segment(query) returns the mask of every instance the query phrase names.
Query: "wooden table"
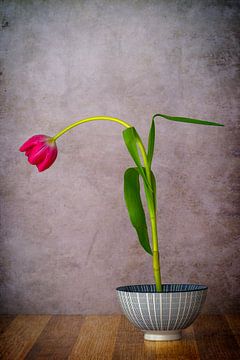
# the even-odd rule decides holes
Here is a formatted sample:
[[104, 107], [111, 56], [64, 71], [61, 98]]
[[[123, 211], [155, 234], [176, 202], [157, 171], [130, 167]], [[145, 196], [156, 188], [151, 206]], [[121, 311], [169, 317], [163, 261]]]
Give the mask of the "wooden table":
[[137, 360], [142, 359], [147, 360], [154, 359], [175, 360], [193, 359], [219, 360], [223, 359], [240, 360], [240, 315], [201, 315], [190, 328], [184, 330], [182, 341], [154, 342], [144, 341], [142, 332], [135, 328], [124, 316], [118, 315], [101, 316], [49, 315], [0, 315], [0, 359], [13, 360], [24, 359], [33, 360], [40, 359], [59, 360], [63, 359], [92, 360], [128, 359]]

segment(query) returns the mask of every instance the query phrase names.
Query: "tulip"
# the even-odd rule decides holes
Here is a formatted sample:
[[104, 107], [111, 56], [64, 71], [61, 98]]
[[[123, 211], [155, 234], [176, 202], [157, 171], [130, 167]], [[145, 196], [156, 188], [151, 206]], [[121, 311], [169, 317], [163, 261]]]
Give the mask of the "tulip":
[[44, 135], [35, 135], [27, 140], [19, 149], [19, 151], [24, 152], [27, 157], [30, 164], [37, 166], [39, 173], [49, 168], [53, 164], [56, 159], [58, 151], [54, 139], [48, 136]]
[[[154, 174], [151, 170], [151, 165], [154, 151], [155, 133], [155, 123], [154, 121], [156, 117], [161, 117], [171, 121], [214, 126], [224, 126], [224, 124], [196, 119], [181, 117], [177, 117], [161, 114], [155, 114], [152, 118], [152, 123], [149, 134], [148, 147], [147, 153], [141, 138], [134, 127], [121, 119], [105, 116], [97, 116], [80, 120], [68, 126], [59, 132], [53, 137], [42, 135], [35, 135], [28, 140], [18, 149], [25, 154], [28, 158], [29, 163], [37, 166], [39, 172], [44, 171], [52, 165], [57, 156], [57, 152], [56, 140], [64, 134], [73, 128], [84, 123], [101, 120], [115, 122], [120, 124], [126, 128], [123, 133], [123, 137], [128, 150], [134, 161], [136, 167], [131, 167], [125, 172], [124, 181], [124, 193], [127, 207], [131, 221], [138, 234], [140, 243], [147, 252], [152, 255], [153, 261], [153, 270], [156, 287], [156, 292], [162, 292], [162, 287], [158, 246], [157, 222], [156, 213], [156, 186]], [[141, 200], [140, 191], [139, 174], [143, 179], [146, 196], [147, 206], [149, 211], [152, 234], [152, 250], [149, 241], [146, 219]], [[141, 159], [138, 153], [141, 152]]]

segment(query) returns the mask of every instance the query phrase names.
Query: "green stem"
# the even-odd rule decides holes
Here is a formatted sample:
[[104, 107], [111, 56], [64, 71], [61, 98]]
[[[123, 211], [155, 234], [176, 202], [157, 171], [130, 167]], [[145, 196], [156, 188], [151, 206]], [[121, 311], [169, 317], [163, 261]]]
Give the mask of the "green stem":
[[105, 121], [111, 121], [116, 122], [126, 127], [127, 128], [132, 127], [131, 125], [120, 119], [112, 117], [104, 116], [95, 116], [97, 117], [86, 118], [78, 121], [72, 124], [65, 128], [54, 136], [51, 140], [56, 141], [58, 138], [71, 129], [83, 123], [94, 121], [102, 120]]
[[[156, 290], [159, 292], [162, 291], [161, 280], [159, 259], [158, 244], [157, 226], [156, 215], [156, 210], [154, 204], [153, 192], [149, 200], [147, 197], [147, 201], [150, 217], [151, 226], [152, 232], [153, 256], [153, 269], [156, 286]], [[55, 135], [52, 139], [52, 141], [56, 141], [57, 139], [68, 131], [77, 126], [83, 123], [101, 120], [106, 121], [110, 121], [118, 123], [127, 128], [132, 127], [131, 125], [124, 121], [120, 119], [112, 117], [104, 116], [95, 116], [97, 117], [86, 118], [78, 121], [68, 126]], [[151, 171], [150, 167], [148, 163], [146, 151], [144, 146], [139, 136], [138, 142], [139, 148], [141, 152], [146, 170], [146, 175], [149, 182], [152, 187]]]
[[[152, 192], [150, 197], [146, 196], [147, 202], [150, 218], [151, 227], [152, 235], [153, 257], [153, 270], [157, 293], [162, 291], [161, 275], [160, 270], [159, 252], [158, 247], [158, 238], [157, 227], [156, 210], [154, 204], [154, 196], [153, 192]], [[153, 188], [151, 173], [151, 170], [149, 165], [145, 148], [139, 136], [138, 141], [139, 148], [142, 154], [143, 160], [146, 170], [146, 175], [149, 182], [152, 188]], [[144, 190], [147, 191], [149, 190]]]

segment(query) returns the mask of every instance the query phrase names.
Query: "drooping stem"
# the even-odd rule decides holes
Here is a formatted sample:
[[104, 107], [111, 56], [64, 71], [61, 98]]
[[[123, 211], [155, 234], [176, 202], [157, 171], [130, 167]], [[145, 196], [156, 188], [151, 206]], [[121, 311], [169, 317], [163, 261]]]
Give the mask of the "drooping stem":
[[[147, 196], [147, 193], [146, 196], [147, 202], [150, 218], [152, 237], [153, 259], [153, 270], [156, 287], [156, 292], [161, 292], [162, 290], [161, 276], [160, 269], [159, 250], [158, 249], [158, 239], [157, 226], [156, 211], [154, 203], [154, 196], [153, 192], [151, 192], [151, 196]], [[145, 148], [140, 138], [139, 137], [138, 142], [139, 148], [141, 152], [146, 170], [146, 175], [149, 182], [153, 190], [152, 178], [151, 175], [151, 170], [149, 165]], [[146, 190], [144, 191], [148, 191], [150, 190]]]
[[[150, 218], [152, 234], [153, 258], [153, 269], [156, 286], [156, 290], [159, 292], [162, 291], [160, 268], [159, 258], [158, 245], [157, 224], [156, 217], [156, 211], [154, 203], [154, 195], [155, 194], [151, 193], [151, 197], [147, 197], [147, 202]], [[78, 121], [68, 126], [55, 135], [52, 139], [52, 141], [56, 141], [57, 139], [68, 131], [77, 126], [83, 123], [102, 120], [105, 121], [110, 121], [118, 123], [127, 128], [133, 127], [131, 125], [124, 121], [120, 119], [112, 117], [104, 116], [95, 116], [97, 117], [86, 118]], [[151, 174], [151, 170], [148, 162], [145, 148], [139, 136], [138, 142], [139, 148], [141, 152], [146, 172], [147, 179], [153, 189]]]
[[124, 121], [120, 119], [112, 117], [104, 116], [95, 116], [97, 117], [86, 118], [78, 121], [72, 124], [65, 128], [54, 136], [52, 139], [55, 141], [61, 136], [68, 131], [73, 128], [83, 123], [94, 121], [102, 120], [105, 121], [110, 121], [118, 123], [122, 125], [127, 128], [132, 127], [131, 125]]

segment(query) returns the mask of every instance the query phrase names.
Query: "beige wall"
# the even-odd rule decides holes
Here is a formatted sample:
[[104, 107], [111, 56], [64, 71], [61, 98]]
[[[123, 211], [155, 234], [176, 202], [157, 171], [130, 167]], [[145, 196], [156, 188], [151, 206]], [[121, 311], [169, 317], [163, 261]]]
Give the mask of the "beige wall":
[[239, 292], [239, 166], [237, 88], [239, 82], [237, 75], [239, 44], [237, 37], [239, 19], [237, 1], [59, 1], [9, 1], [3, 3], [1, 42], [2, 71], [1, 168], [2, 181], [1, 292], [1, 313], [107, 313], [120, 312], [114, 290], [118, 285], [153, 282], [150, 256], [143, 251], [130, 224], [123, 197], [123, 172], [132, 162], [124, 146], [120, 126], [116, 124], [94, 123], [83, 125], [64, 136], [58, 142], [59, 156], [53, 167], [38, 175], [36, 168], [28, 165], [23, 155], [18, 152], [18, 147], [31, 135], [41, 133], [51, 135], [80, 118], [101, 114], [119, 117], [133, 124], [146, 142], [151, 116], [157, 112], [214, 120], [225, 123], [225, 128], [211, 128], [173, 123], [157, 119], [157, 135], [155, 159], [153, 165], [158, 184], [158, 221], [163, 282], [191, 282], [209, 284], [209, 297], [204, 311], [236, 310]]

